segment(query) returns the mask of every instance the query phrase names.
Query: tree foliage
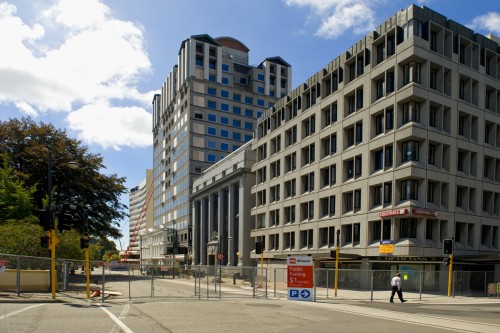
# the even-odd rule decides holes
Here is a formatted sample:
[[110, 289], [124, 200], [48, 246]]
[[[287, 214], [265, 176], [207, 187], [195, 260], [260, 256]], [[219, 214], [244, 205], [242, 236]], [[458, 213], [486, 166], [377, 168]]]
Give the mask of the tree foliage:
[[[119, 221], [126, 216], [125, 210], [127, 207], [120, 202], [120, 196], [126, 192], [125, 184], [125, 178], [114, 175], [107, 175], [103, 173], [106, 168], [100, 155], [90, 153], [87, 146], [82, 145], [81, 141], [69, 138], [64, 130], [55, 129], [52, 124], [36, 123], [30, 118], [8, 120], [4, 122], [0, 121], [0, 151], [5, 152], [13, 163], [14, 175], [29, 188], [36, 187], [33, 197], [34, 204], [41, 209], [47, 196], [49, 171], [48, 160], [49, 151], [51, 155], [52, 182], [55, 194], [53, 200], [58, 208], [70, 203], [77, 205], [78, 218], [75, 227], [80, 232], [85, 232], [85, 223], [88, 223], [88, 232], [91, 236], [118, 238], [122, 236], [119, 227]], [[76, 170], [71, 169], [67, 162], [77, 162], [81, 167]]]
[[36, 186], [26, 187], [22, 179], [19, 178], [15, 173], [14, 167], [10, 165], [10, 160], [8, 154], [2, 154], [0, 157], [0, 223], [4, 222], [10, 219], [22, 219], [32, 215], [33, 203], [32, 204], [33, 197], [36, 191]]
[[12, 254], [39, 257], [49, 257], [50, 255], [48, 248], [42, 248], [40, 245], [40, 238], [44, 233], [42, 228], [37, 223], [37, 218], [32, 217], [21, 220], [9, 220], [0, 225], [0, 253]]

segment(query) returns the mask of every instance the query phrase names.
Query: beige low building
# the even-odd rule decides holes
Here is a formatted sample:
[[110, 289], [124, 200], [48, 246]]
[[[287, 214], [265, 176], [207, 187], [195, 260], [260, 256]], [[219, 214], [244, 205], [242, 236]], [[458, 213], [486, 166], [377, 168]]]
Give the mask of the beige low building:
[[[285, 266], [287, 255], [313, 255], [317, 267], [332, 267], [331, 251], [340, 246], [341, 268], [381, 269], [394, 270], [406, 267], [431, 273], [429, 283], [438, 283], [432, 273], [443, 269], [443, 239], [454, 239], [456, 268], [466, 270], [495, 271], [499, 279], [500, 199], [500, 52], [498, 41], [481, 35], [427, 8], [413, 5], [398, 12], [278, 102], [259, 118], [257, 137], [251, 142], [258, 158], [252, 169], [256, 176], [256, 184], [252, 189], [255, 205], [251, 212], [255, 222], [250, 235], [264, 246], [264, 257], [271, 266]], [[336, 241], [336, 232], [340, 231], [340, 245]], [[261, 257], [252, 252], [253, 260]]]

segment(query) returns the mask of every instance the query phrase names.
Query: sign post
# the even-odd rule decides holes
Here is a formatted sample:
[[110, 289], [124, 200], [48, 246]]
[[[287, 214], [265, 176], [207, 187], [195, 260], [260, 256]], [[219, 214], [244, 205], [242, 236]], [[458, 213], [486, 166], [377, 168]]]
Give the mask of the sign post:
[[312, 301], [313, 299], [314, 280], [313, 261], [312, 257], [308, 256], [298, 256], [296, 257], [288, 257], [287, 262], [287, 274], [288, 296], [288, 300], [308, 301]]

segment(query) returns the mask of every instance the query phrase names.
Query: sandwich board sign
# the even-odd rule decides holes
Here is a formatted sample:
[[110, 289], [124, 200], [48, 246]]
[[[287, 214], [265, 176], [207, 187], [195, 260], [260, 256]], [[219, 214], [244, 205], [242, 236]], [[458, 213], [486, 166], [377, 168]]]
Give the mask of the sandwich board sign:
[[308, 256], [289, 256], [287, 260], [287, 275], [288, 297], [289, 300], [306, 301], [312, 301], [313, 299], [314, 280], [313, 261], [312, 257]]

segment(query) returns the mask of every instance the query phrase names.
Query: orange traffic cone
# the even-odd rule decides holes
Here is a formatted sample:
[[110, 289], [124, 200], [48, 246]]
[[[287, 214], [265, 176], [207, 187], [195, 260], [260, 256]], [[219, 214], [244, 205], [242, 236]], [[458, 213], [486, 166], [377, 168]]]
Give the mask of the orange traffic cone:
[[100, 290], [94, 290], [90, 297], [90, 298], [99, 297], [100, 295]]

